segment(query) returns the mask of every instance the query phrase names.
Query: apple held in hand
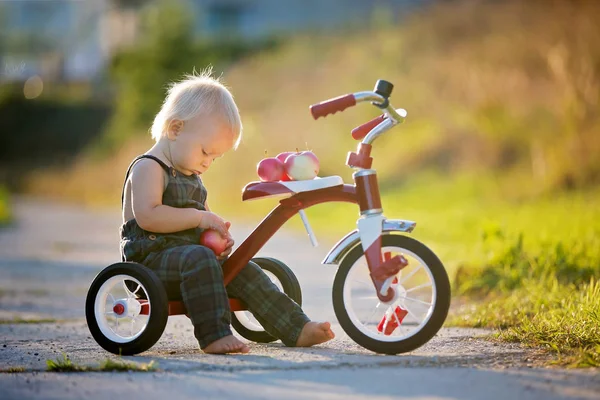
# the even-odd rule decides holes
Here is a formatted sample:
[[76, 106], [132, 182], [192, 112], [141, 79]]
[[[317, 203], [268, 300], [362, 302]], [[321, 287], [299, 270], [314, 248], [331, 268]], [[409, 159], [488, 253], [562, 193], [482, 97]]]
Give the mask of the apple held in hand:
[[274, 181], [278, 181], [282, 179], [285, 174], [285, 170], [283, 162], [276, 158], [270, 157], [271, 158], [266, 158], [260, 161], [257, 166], [257, 171], [259, 178], [263, 181], [267, 182]]
[[[286, 161], [287, 157], [295, 153], [293, 152], [283, 152], [279, 154], [275, 157], [283, 163]], [[286, 174], [285, 170], [283, 176], [281, 180], [284, 181], [291, 181], [292, 179]]]
[[317, 175], [319, 171], [319, 161], [315, 154], [310, 151], [305, 151], [297, 153], [293, 153], [286, 158], [285, 164], [285, 171], [292, 179], [299, 180], [305, 180], [314, 179]]
[[200, 244], [209, 248], [218, 256], [224, 252], [226, 248], [228, 240], [222, 236], [218, 231], [211, 229], [206, 229], [200, 234], [199, 241]]

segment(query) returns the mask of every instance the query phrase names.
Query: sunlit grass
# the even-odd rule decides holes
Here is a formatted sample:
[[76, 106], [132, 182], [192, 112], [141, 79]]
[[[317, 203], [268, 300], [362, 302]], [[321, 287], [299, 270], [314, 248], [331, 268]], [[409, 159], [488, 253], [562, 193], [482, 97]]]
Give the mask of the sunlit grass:
[[58, 320], [49, 318], [35, 319], [31, 319], [16, 318], [12, 319], [0, 319], [0, 325], [2, 324], [6, 325], [11, 324], [36, 324], [53, 323], [58, 322], [56, 321]]
[[97, 366], [85, 366], [72, 362], [66, 354], [63, 354], [62, 356], [55, 359], [56, 360], [46, 360], [47, 367], [47, 371], [54, 372], [122, 372], [126, 371], [145, 372], [152, 372], [157, 370], [158, 364], [153, 360], [148, 363], [139, 363], [129, 362], [119, 359], [106, 359]]
[[11, 218], [10, 201], [9, 194], [7, 190], [2, 186], [0, 186], [0, 226], [9, 222]]
[[72, 362], [72, 361], [65, 353], [60, 357], [58, 357], [54, 360], [46, 360], [47, 367], [47, 371], [56, 372], [83, 372], [88, 370], [88, 366], [83, 366]]
[[0, 373], [21, 373], [26, 372], [26, 368], [22, 366], [12, 366], [14, 367], [0, 368]]
[[[600, 286], [598, 275], [600, 260], [600, 235], [596, 234], [578, 237], [575, 241], [570, 240], [540, 243], [526, 246], [523, 234], [514, 239], [495, 234], [495, 249], [488, 254], [488, 259], [479, 264], [466, 261], [454, 274], [453, 285], [454, 293], [466, 300], [468, 305], [463, 306], [449, 319], [448, 324], [452, 325], [498, 329], [497, 337], [502, 340], [525, 343], [525, 345], [545, 348], [558, 356], [554, 363], [576, 367], [600, 367]], [[597, 229], [590, 219], [591, 229]], [[535, 236], [535, 231], [525, 234]], [[571, 209], [571, 215], [578, 214]]]
[[493, 292], [485, 299], [473, 305], [465, 306], [448, 321], [448, 325], [499, 329], [498, 338], [510, 342], [520, 342], [526, 345], [545, 348], [558, 355], [555, 363], [577, 367], [600, 367], [600, 282], [591, 278], [588, 283], [561, 285], [558, 281], [539, 283], [532, 279], [524, 279], [524, 284], [519, 288], [504, 294]]

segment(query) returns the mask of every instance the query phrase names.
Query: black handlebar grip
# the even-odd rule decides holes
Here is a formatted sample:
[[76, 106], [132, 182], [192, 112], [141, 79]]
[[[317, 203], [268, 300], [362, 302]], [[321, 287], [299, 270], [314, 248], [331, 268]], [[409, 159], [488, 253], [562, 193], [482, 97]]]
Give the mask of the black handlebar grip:
[[374, 92], [381, 95], [382, 96], [386, 99], [390, 97], [393, 90], [394, 85], [390, 82], [381, 79], [376, 82]]

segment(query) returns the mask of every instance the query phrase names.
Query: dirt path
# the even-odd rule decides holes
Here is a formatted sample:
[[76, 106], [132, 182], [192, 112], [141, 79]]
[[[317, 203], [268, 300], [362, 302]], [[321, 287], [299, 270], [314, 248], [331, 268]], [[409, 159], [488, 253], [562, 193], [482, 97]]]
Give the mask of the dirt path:
[[[487, 331], [446, 328], [425, 346], [407, 355], [383, 356], [364, 350], [347, 337], [337, 324], [331, 302], [331, 287], [336, 268], [320, 265], [321, 260], [332, 243], [322, 239], [319, 248], [312, 248], [305, 235], [287, 231], [278, 233], [260, 254], [279, 258], [292, 266], [302, 286], [307, 314], [314, 319], [327, 319], [333, 322], [337, 338], [327, 344], [309, 349], [289, 349], [278, 343], [264, 345], [252, 343], [250, 355], [226, 356], [210, 356], [198, 352], [189, 320], [185, 317], [171, 317], [166, 330], [159, 342], [147, 352], [129, 359], [140, 362], [158, 361], [159, 371], [150, 373], [89, 373], [65, 374], [44, 372], [47, 359], [53, 359], [64, 353], [77, 363], [95, 365], [109, 356], [92, 339], [85, 323], [83, 307], [88, 287], [96, 273], [118, 259], [117, 229], [120, 215], [114, 210], [92, 211], [28, 199], [19, 199], [15, 206], [16, 224], [0, 231], [0, 325], [0, 369], [22, 367], [28, 372], [0, 374], [1, 398], [105, 398], [136, 390], [136, 395], [151, 399], [174, 395], [178, 398], [240, 397], [261, 399], [302, 398], [355, 399], [367, 397], [377, 399], [398, 398], [519, 399], [600, 398], [600, 374], [596, 371], [570, 371], [554, 368], [540, 368], [540, 354], [513, 344], [493, 344], [477, 337]], [[251, 230], [234, 224], [234, 236], [241, 241]], [[43, 323], [6, 323], [10, 320], [48, 320]]]

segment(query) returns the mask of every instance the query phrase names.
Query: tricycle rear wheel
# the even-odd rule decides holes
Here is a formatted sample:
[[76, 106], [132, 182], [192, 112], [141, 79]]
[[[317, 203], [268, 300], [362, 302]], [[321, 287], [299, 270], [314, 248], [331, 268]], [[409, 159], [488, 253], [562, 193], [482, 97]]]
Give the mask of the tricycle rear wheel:
[[163, 284], [152, 271], [143, 265], [131, 262], [122, 262], [111, 265], [100, 272], [95, 278], [91, 285], [87, 295], [85, 308], [87, 324], [92, 335], [100, 346], [111, 353], [119, 355], [132, 355], [140, 353], [149, 349], [159, 340], [165, 328], [168, 317], [168, 300]]
[[[267, 273], [273, 282], [289, 297], [299, 305], [302, 306], [302, 295], [300, 285], [293, 271], [284, 263], [276, 259], [268, 257], [259, 257], [251, 260]], [[231, 314], [232, 325], [237, 332], [243, 337], [251, 341], [259, 343], [269, 343], [277, 340], [277, 338], [269, 334], [252, 315], [251, 311], [236, 311]]]

